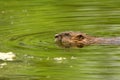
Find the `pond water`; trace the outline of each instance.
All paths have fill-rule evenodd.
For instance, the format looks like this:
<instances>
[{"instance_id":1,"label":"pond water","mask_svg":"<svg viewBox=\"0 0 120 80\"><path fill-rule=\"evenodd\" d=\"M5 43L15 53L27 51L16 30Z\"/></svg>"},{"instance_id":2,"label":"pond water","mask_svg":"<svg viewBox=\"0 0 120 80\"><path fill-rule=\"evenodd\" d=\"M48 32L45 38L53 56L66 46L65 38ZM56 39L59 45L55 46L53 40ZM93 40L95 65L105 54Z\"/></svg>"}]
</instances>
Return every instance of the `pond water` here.
<instances>
[{"instance_id":1,"label":"pond water","mask_svg":"<svg viewBox=\"0 0 120 80\"><path fill-rule=\"evenodd\" d=\"M88 46L78 49L73 48L69 49L63 49L56 46L54 42L54 34L65 31L80 31L95 36L111 37L120 36L120 0L0 0L0 52L13 52L16 56L15 61L0 61L0 80L120 80L120 46L110 45L112 46L99 46L101 45Z\"/></svg>"}]
</instances>

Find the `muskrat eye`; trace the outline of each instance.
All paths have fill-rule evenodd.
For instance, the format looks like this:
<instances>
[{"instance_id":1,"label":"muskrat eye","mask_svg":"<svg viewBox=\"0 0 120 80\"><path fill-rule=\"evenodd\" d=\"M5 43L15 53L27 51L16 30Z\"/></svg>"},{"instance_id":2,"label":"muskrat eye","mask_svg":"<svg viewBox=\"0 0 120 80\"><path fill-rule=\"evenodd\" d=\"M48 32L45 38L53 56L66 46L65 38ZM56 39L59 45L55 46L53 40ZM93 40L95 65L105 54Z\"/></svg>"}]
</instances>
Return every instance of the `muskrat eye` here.
<instances>
[{"instance_id":1,"label":"muskrat eye","mask_svg":"<svg viewBox=\"0 0 120 80\"><path fill-rule=\"evenodd\" d=\"M58 38L60 36L56 35L55 38Z\"/></svg>"},{"instance_id":2,"label":"muskrat eye","mask_svg":"<svg viewBox=\"0 0 120 80\"><path fill-rule=\"evenodd\" d=\"M82 40L85 38L84 36L80 34L80 35L77 36L77 39Z\"/></svg>"},{"instance_id":3,"label":"muskrat eye","mask_svg":"<svg viewBox=\"0 0 120 80\"><path fill-rule=\"evenodd\" d=\"M66 36L70 36L70 34L68 33L63 34Z\"/></svg>"}]
</instances>

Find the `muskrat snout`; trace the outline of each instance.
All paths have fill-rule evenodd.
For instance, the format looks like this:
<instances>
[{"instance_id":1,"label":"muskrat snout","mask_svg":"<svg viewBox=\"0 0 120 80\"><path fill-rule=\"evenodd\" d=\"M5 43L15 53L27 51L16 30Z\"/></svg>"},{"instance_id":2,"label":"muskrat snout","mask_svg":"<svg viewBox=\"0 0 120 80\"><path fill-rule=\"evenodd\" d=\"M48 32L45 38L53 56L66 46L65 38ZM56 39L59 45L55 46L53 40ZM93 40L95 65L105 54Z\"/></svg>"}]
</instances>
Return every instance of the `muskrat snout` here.
<instances>
[{"instance_id":1,"label":"muskrat snout","mask_svg":"<svg viewBox=\"0 0 120 80\"><path fill-rule=\"evenodd\" d=\"M58 38L60 36L57 34L56 33L55 38Z\"/></svg>"},{"instance_id":2,"label":"muskrat snout","mask_svg":"<svg viewBox=\"0 0 120 80\"><path fill-rule=\"evenodd\" d=\"M55 38L58 38L58 36L55 36Z\"/></svg>"},{"instance_id":3,"label":"muskrat snout","mask_svg":"<svg viewBox=\"0 0 120 80\"><path fill-rule=\"evenodd\" d=\"M60 42L62 38L63 37L59 34L57 34L53 37L55 37L55 42Z\"/></svg>"}]
</instances>

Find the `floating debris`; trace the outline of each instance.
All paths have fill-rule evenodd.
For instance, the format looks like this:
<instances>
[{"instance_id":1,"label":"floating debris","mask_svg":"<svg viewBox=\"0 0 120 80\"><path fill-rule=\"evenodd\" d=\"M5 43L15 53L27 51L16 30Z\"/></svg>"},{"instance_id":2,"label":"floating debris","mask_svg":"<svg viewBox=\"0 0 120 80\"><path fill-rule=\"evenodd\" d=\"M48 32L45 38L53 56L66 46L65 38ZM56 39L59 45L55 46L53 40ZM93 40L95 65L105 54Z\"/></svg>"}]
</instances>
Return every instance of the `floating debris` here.
<instances>
[{"instance_id":1,"label":"floating debris","mask_svg":"<svg viewBox=\"0 0 120 80\"><path fill-rule=\"evenodd\" d=\"M71 59L78 59L76 57L72 56Z\"/></svg>"},{"instance_id":2,"label":"floating debris","mask_svg":"<svg viewBox=\"0 0 120 80\"><path fill-rule=\"evenodd\" d=\"M13 61L16 56L13 52L10 52L6 53L0 52L0 60L7 61Z\"/></svg>"},{"instance_id":3,"label":"floating debris","mask_svg":"<svg viewBox=\"0 0 120 80\"><path fill-rule=\"evenodd\" d=\"M24 57L31 59L34 59L36 57L29 55L25 54Z\"/></svg>"},{"instance_id":4,"label":"floating debris","mask_svg":"<svg viewBox=\"0 0 120 80\"><path fill-rule=\"evenodd\" d=\"M59 61L67 59L64 57L55 57L54 60Z\"/></svg>"},{"instance_id":5,"label":"floating debris","mask_svg":"<svg viewBox=\"0 0 120 80\"><path fill-rule=\"evenodd\" d=\"M61 63L65 60L67 59L64 57L56 57L52 59L54 60L58 63Z\"/></svg>"},{"instance_id":6,"label":"floating debris","mask_svg":"<svg viewBox=\"0 0 120 80\"><path fill-rule=\"evenodd\" d=\"M0 68L2 68L8 64L5 62L0 64Z\"/></svg>"}]
</instances>

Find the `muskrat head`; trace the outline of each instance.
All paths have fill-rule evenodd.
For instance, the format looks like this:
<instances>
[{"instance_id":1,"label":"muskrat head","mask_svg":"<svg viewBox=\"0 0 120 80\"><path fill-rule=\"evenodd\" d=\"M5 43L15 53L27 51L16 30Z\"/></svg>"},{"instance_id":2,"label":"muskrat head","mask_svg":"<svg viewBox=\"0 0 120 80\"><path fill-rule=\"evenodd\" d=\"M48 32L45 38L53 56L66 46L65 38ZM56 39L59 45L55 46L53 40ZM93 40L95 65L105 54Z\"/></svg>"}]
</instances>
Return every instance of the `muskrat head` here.
<instances>
[{"instance_id":1,"label":"muskrat head","mask_svg":"<svg viewBox=\"0 0 120 80\"><path fill-rule=\"evenodd\" d=\"M66 48L74 47L78 47L81 48L85 46L86 45L87 45L91 44L91 39L92 37L87 35L84 33L78 32L74 32L70 31L68 32L63 32L55 35L55 41L58 46Z\"/></svg>"},{"instance_id":2,"label":"muskrat head","mask_svg":"<svg viewBox=\"0 0 120 80\"><path fill-rule=\"evenodd\" d=\"M58 46L67 48L71 47L71 39L72 37L70 32L62 32L64 33L56 34L55 37L55 41Z\"/></svg>"}]
</instances>

